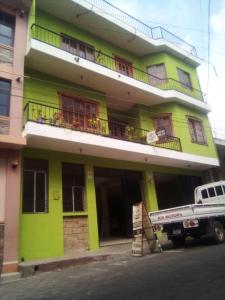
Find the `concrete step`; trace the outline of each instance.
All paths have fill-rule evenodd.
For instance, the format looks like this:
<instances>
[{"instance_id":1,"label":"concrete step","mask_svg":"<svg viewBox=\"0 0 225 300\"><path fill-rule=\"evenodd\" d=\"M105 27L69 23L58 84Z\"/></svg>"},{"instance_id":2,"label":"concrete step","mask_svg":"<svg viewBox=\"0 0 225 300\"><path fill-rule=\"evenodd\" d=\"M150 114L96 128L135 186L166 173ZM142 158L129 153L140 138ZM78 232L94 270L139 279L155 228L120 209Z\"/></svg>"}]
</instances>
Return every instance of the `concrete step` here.
<instances>
[{"instance_id":1,"label":"concrete step","mask_svg":"<svg viewBox=\"0 0 225 300\"><path fill-rule=\"evenodd\" d=\"M24 262L19 264L19 270L21 274L22 277L26 277L34 275L39 272L46 272L58 269L60 269L73 266L92 262L96 261L105 260L111 255L107 254L99 254L97 255L89 255L77 257L63 258L44 260L40 261Z\"/></svg>"},{"instance_id":2,"label":"concrete step","mask_svg":"<svg viewBox=\"0 0 225 300\"><path fill-rule=\"evenodd\" d=\"M21 273L17 272L12 272L14 273L5 273L1 274L0 279L0 284L3 284L19 280L21 279Z\"/></svg>"}]
</instances>

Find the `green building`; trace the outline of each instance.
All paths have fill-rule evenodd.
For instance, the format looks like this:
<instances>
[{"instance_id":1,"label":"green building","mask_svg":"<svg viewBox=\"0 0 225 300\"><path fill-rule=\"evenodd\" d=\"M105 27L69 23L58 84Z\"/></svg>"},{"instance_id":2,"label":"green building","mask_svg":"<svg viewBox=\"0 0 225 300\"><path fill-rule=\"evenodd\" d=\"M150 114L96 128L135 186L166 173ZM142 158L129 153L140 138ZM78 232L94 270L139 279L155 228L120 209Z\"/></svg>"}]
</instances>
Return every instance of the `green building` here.
<instances>
[{"instance_id":1,"label":"green building","mask_svg":"<svg viewBox=\"0 0 225 300\"><path fill-rule=\"evenodd\" d=\"M201 90L196 69L201 62L196 53L195 48L161 27L151 28L103 0L67 0L53 1L39 0L33 2L29 14L28 43L25 61L24 94L24 120L23 135L28 144L22 151L22 163L21 202L19 238L19 260L24 261L72 255L78 252L97 250L105 239L128 238L132 237L132 203L143 201L149 211L187 204L193 201L193 189L204 181L204 174L208 169L218 166L218 159L207 115L210 109Z\"/></svg>"}]
</instances>

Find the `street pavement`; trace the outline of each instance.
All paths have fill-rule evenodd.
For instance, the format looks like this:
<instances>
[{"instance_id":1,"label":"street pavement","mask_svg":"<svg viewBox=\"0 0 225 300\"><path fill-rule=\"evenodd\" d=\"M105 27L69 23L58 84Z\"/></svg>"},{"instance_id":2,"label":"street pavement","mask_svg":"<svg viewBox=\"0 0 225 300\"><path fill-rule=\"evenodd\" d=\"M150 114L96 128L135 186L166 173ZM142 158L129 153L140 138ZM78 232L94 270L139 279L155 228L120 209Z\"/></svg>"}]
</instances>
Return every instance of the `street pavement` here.
<instances>
[{"instance_id":1,"label":"street pavement","mask_svg":"<svg viewBox=\"0 0 225 300\"><path fill-rule=\"evenodd\" d=\"M164 300L181 300L185 299L189 300L202 299L225 300L225 244L219 245L212 245L206 242L192 242L183 249L177 249L169 247L161 254L147 254L143 257L131 257L130 253L123 253L107 260L50 272L42 273L10 283L5 283L0 286L0 300L29 300L33 299L76 300L83 300L90 299L92 300L113 299Z\"/></svg>"}]
</instances>

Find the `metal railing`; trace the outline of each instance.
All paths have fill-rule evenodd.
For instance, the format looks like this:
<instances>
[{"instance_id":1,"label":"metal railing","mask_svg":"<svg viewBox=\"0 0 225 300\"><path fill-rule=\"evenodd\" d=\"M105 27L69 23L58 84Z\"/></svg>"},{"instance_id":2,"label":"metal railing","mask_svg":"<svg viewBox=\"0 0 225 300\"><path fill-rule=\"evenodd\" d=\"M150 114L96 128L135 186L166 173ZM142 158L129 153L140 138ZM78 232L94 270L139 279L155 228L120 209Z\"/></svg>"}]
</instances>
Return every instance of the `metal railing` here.
<instances>
[{"instance_id":1,"label":"metal railing","mask_svg":"<svg viewBox=\"0 0 225 300\"><path fill-rule=\"evenodd\" d=\"M100 50L96 50L93 48L88 47L92 52L91 54L86 52L82 52L74 47L75 43L74 39L67 36L65 40L65 35L56 33L41 26L34 24L31 26L32 38L48 44L55 47L72 54L77 57L79 57L90 61L94 63L105 67L129 77L154 87L161 90L174 90L200 100L204 101L206 97L201 91L172 78L159 78L144 71L138 68L128 65L126 69L120 68L119 62L116 58L104 53Z\"/></svg>"},{"instance_id":2,"label":"metal railing","mask_svg":"<svg viewBox=\"0 0 225 300\"><path fill-rule=\"evenodd\" d=\"M104 0L86 0L84 1L94 6L100 10L101 16L105 14L111 16L120 21L132 27L137 31L155 40L159 39L163 39L179 47L189 53L197 57L197 52L195 47L172 33L168 31L160 26L156 27L151 27L138 19L132 16L110 3Z\"/></svg>"},{"instance_id":3,"label":"metal railing","mask_svg":"<svg viewBox=\"0 0 225 300\"><path fill-rule=\"evenodd\" d=\"M103 136L131 142L143 144L147 144L146 139L148 131L140 128L137 128L131 125L122 123L112 120L107 120L97 117L93 115L87 115L80 113L76 113L66 110L61 109L57 107L50 106L43 104L32 102L28 102L24 109L24 127L27 122L31 122L75 130ZM153 146L177 151L182 151L180 139L176 137L172 136L165 136L163 139L153 143L150 145Z\"/></svg>"}]
</instances>

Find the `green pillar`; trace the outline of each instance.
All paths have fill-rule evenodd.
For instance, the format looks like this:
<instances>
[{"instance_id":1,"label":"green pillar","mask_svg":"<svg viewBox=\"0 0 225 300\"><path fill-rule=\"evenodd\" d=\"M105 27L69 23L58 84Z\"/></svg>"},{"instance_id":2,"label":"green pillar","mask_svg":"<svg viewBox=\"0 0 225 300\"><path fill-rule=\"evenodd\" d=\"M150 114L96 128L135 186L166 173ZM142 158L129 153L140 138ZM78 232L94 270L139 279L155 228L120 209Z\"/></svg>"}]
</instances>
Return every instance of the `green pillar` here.
<instances>
[{"instance_id":1,"label":"green pillar","mask_svg":"<svg viewBox=\"0 0 225 300\"><path fill-rule=\"evenodd\" d=\"M96 200L95 186L94 179L94 170L93 165L87 164L85 166L85 174L86 192L86 196L88 215L88 225L89 245L89 250L95 250L99 249L98 225L97 215Z\"/></svg>"},{"instance_id":2,"label":"green pillar","mask_svg":"<svg viewBox=\"0 0 225 300\"><path fill-rule=\"evenodd\" d=\"M144 171L144 193L146 206L148 211L153 211L158 210L158 205L156 192L154 178L153 173L151 170L148 170Z\"/></svg>"}]
</instances>

